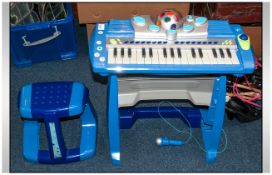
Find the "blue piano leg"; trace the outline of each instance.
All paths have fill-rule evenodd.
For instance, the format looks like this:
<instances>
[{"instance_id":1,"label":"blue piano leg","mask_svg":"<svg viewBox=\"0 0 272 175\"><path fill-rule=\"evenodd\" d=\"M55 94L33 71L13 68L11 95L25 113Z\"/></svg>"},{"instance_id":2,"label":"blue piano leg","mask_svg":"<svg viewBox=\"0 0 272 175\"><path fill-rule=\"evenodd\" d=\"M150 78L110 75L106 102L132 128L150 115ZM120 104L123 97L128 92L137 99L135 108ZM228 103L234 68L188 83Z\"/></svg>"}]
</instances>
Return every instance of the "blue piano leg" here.
<instances>
[{"instance_id":1,"label":"blue piano leg","mask_svg":"<svg viewBox=\"0 0 272 175\"><path fill-rule=\"evenodd\" d=\"M109 136L110 154L112 161L113 164L119 165L120 163L120 135L119 118L118 99L118 80L116 75L111 75L109 78L108 97L108 122Z\"/></svg>"},{"instance_id":2,"label":"blue piano leg","mask_svg":"<svg viewBox=\"0 0 272 175\"><path fill-rule=\"evenodd\" d=\"M220 76L215 79L214 84L212 97L209 109L206 115L202 116L201 126L203 139L204 144L206 152L206 158L208 162L209 163L210 163L214 162L216 158L218 145L220 140L221 133L223 124L225 107L226 85L226 76Z\"/></svg>"}]
</instances>

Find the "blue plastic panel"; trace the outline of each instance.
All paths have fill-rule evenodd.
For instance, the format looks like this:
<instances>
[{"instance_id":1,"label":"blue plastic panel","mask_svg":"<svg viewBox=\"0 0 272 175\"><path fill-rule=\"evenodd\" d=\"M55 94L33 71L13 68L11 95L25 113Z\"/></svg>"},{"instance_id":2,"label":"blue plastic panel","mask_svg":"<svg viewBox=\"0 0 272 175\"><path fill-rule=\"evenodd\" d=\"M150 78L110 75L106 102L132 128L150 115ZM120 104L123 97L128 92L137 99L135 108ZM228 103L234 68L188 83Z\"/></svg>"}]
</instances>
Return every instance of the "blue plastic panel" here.
<instances>
[{"instance_id":1,"label":"blue plastic panel","mask_svg":"<svg viewBox=\"0 0 272 175\"><path fill-rule=\"evenodd\" d=\"M71 4L64 4L67 12L67 17L64 19L54 21L42 22L33 24L21 25L16 26L11 28L10 33L10 40L11 56L15 65L19 67L27 66L32 64L45 61L56 60L61 60L73 58L76 58L77 54L77 47L73 19L74 21ZM53 36L57 30L60 34L49 41L44 43L33 46L24 46L24 41L23 36L25 40L31 43Z\"/></svg>"},{"instance_id":2,"label":"blue plastic panel","mask_svg":"<svg viewBox=\"0 0 272 175\"><path fill-rule=\"evenodd\" d=\"M20 97L19 102L20 100L19 107L20 115L24 118L32 118L31 106L32 86L33 85L25 85L22 89L20 93Z\"/></svg>"},{"instance_id":3,"label":"blue plastic panel","mask_svg":"<svg viewBox=\"0 0 272 175\"><path fill-rule=\"evenodd\" d=\"M39 138L40 130L40 123L36 121L24 121L24 132L23 139L24 137L23 144L23 151L24 157L28 160L33 162L37 162L38 160L38 155L40 136Z\"/></svg>"},{"instance_id":4,"label":"blue plastic panel","mask_svg":"<svg viewBox=\"0 0 272 175\"><path fill-rule=\"evenodd\" d=\"M123 129L128 129L132 127L134 123L137 119L152 118L161 118L158 114L158 108L156 107L141 107L135 108L131 107L133 108L123 108L119 109L120 117L120 128ZM195 128L200 127L201 113L201 109L189 107L179 107L180 112L185 116L188 122L189 120L191 128ZM164 106L166 107L160 107L160 114L165 118L179 118L184 121L185 124L189 126L185 119L181 116L180 117L180 113L171 107L170 107Z\"/></svg>"}]
</instances>

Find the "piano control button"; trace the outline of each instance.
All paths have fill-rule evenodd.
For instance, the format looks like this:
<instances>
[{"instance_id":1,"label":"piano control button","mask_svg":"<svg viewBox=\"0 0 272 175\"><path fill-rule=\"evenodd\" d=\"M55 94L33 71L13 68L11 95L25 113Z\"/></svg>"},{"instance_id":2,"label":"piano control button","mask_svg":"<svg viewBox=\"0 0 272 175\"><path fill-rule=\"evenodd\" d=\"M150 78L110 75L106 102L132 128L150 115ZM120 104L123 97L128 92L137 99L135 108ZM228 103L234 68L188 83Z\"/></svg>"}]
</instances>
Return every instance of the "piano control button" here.
<instances>
[{"instance_id":1,"label":"piano control button","mask_svg":"<svg viewBox=\"0 0 272 175\"><path fill-rule=\"evenodd\" d=\"M219 50L221 58L225 58L224 52L223 51L221 47Z\"/></svg>"},{"instance_id":2,"label":"piano control button","mask_svg":"<svg viewBox=\"0 0 272 175\"><path fill-rule=\"evenodd\" d=\"M240 46L243 50L249 50L250 48L250 38L245 34L239 34L238 37L238 42Z\"/></svg>"},{"instance_id":3,"label":"piano control button","mask_svg":"<svg viewBox=\"0 0 272 175\"><path fill-rule=\"evenodd\" d=\"M131 48L128 48L128 56L130 59L131 55Z\"/></svg>"},{"instance_id":4,"label":"piano control button","mask_svg":"<svg viewBox=\"0 0 272 175\"><path fill-rule=\"evenodd\" d=\"M163 52L164 58L167 58L167 52L166 48L163 48Z\"/></svg>"},{"instance_id":5,"label":"piano control button","mask_svg":"<svg viewBox=\"0 0 272 175\"><path fill-rule=\"evenodd\" d=\"M142 48L142 57L145 58L146 57L146 53L145 48Z\"/></svg>"},{"instance_id":6,"label":"piano control button","mask_svg":"<svg viewBox=\"0 0 272 175\"><path fill-rule=\"evenodd\" d=\"M232 56L229 48L227 48L226 51L229 58L232 58Z\"/></svg>"},{"instance_id":7,"label":"piano control button","mask_svg":"<svg viewBox=\"0 0 272 175\"><path fill-rule=\"evenodd\" d=\"M118 42L116 39L111 39L109 40L110 44L111 44L115 45L119 43Z\"/></svg>"},{"instance_id":8,"label":"piano control button","mask_svg":"<svg viewBox=\"0 0 272 175\"><path fill-rule=\"evenodd\" d=\"M177 50L178 58L181 58L182 57L181 50L179 47Z\"/></svg>"},{"instance_id":9,"label":"piano control button","mask_svg":"<svg viewBox=\"0 0 272 175\"><path fill-rule=\"evenodd\" d=\"M124 48L121 48L121 57L124 57Z\"/></svg>"},{"instance_id":10,"label":"piano control button","mask_svg":"<svg viewBox=\"0 0 272 175\"><path fill-rule=\"evenodd\" d=\"M191 53L193 58L197 58L196 57L195 49L193 48L191 48Z\"/></svg>"},{"instance_id":11,"label":"piano control button","mask_svg":"<svg viewBox=\"0 0 272 175\"><path fill-rule=\"evenodd\" d=\"M206 23L207 22L207 18L205 17L197 17L195 20L195 24L196 26L200 26Z\"/></svg>"},{"instance_id":12,"label":"piano control button","mask_svg":"<svg viewBox=\"0 0 272 175\"><path fill-rule=\"evenodd\" d=\"M94 55L95 57L99 57L100 55L97 51Z\"/></svg>"},{"instance_id":13,"label":"piano control button","mask_svg":"<svg viewBox=\"0 0 272 175\"><path fill-rule=\"evenodd\" d=\"M242 40L247 40L248 38L248 36L244 34L242 34L238 37Z\"/></svg>"},{"instance_id":14,"label":"piano control button","mask_svg":"<svg viewBox=\"0 0 272 175\"><path fill-rule=\"evenodd\" d=\"M102 44L102 41L99 40L95 43L98 45Z\"/></svg>"},{"instance_id":15,"label":"piano control button","mask_svg":"<svg viewBox=\"0 0 272 175\"><path fill-rule=\"evenodd\" d=\"M186 32L190 32L194 30L194 26L189 24L183 26L183 31Z\"/></svg>"},{"instance_id":16,"label":"piano control button","mask_svg":"<svg viewBox=\"0 0 272 175\"><path fill-rule=\"evenodd\" d=\"M213 48L212 50L214 58L217 58L217 53L215 49Z\"/></svg>"},{"instance_id":17,"label":"piano control button","mask_svg":"<svg viewBox=\"0 0 272 175\"><path fill-rule=\"evenodd\" d=\"M114 57L117 57L117 48L114 48Z\"/></svg>"},{"instance_id":18,"label":"piano control button","mask_svg":"<svg viewBox=\"0 0 272 175\"><path fill-rule=\"evenodd\" d=\"M100 62L104 62L105 61L105 57L101 57L99 58Z\"/></svg>"},{"instance_id":19,"label":"piano control button","mask_svg":"<svg viewBox=\"0 0 272 175\"><path fill-rule=\"evenodd\" d=\"M177 39L177 31L175 30L167 30L166 32L166 36L167 40L173 41ZM167 42L164 42L165 45Z\"/></svg>"},{"instance_id":20,"label":"piano control button","mask_svg":"<svg viewBox=\"0 0 272 175\"><path fill-rule=\"evenodd\" d=\"M200 58L204 58L203 57L202 49L200 48L198 48L198 50Z\"/></svg>"},{"instance_id":21,"label":"piano control button","mask_svg":"<svg viewBox=\"0 0 272 175\"><path fill-rule=\"evenodd\" d=\"M175 54L174 56L174 49L172 48L170 48L170 53L172 58L174 58Z\"/></svg>"},{"instance_id":22,"label":"piano control button","mask_svg":"<svg viewBox=\"0 0 272 175\"><path fill-rule=\"evenodd\" d=\"M100 46L98 46L97 49L98 51L102 51L103 48Z\"/></svg>"},{"instance_id":23,"label":"piano control button","mask_svg":"<svg viewBox=\"0 0 272 175\"><path fill-rule=\"evenodd\" d=\"M149 30L150 31L155 32L159 32L160 31L160 27L156 25L152 24L151 25L150 24L148 28Z\"/></svg>"},{"instance_id":24,"label":"piano control button","mask_svg":"<svg viewBox=\"0 0 272 175\"><path fill-rule=\"evenodd\" d=\"M153 58L153 53L152 48L149 48L149 57L152 58Z\"/></svg>"},{"instance_id":25,"label":"piano control button","mask_svg":"<svg viewBox=\"0 0 272 175\"><path fill-rule=\"evenodd\" d=\"M145 18L144 18L140 16L135 16L133 17L133 21L136 25L140 26L144 26L145 24Z\"/></svg>"},{"instance_id":26,"label":"piano control button","mask_svg":"<svg viewBox=\"0 0 272 175\"><path fill-rule=\"evenodd\" d=\"M186 20L189 22L193 22L194 20L194 19L192 15L187 15Z\"/></svg>"}]
</instances>

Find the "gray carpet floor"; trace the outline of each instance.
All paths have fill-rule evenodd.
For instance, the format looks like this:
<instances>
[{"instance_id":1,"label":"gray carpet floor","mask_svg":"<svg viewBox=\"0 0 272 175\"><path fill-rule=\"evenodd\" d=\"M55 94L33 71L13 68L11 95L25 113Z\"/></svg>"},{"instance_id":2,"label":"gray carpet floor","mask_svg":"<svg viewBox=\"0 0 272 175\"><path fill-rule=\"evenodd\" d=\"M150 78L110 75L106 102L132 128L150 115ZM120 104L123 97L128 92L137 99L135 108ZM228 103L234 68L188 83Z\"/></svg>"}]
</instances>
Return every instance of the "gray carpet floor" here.
<instances>
[{"instance_id":1,"label":"gray carpet floor","mask_svg":"<svg viewBox=\"0 0 272 175\"><path fill-rule=\"evenodd\" d=\"M116 166L112 165L109 154L108 132L107 125L106 109L107 95L107 82L102 79L103 84L100 77L92 74L90 67L86 30L86 26L80 26L76 24L78 49L79 54L77 59L62 61L54 61L36 64L25 68L16 68L11 62L10 81L10 107L10 168L10 172L262 172L262 120L242 124L235 120L230 120L225 117L224 123L224 127L228 140L228 146L225 152L218 154L216 162L212 164L208 164L205 159L205 153L192 141L181 147L157 147L154 140L159 136L168 136L174 138L186 138L186 136L179 135L160 119L146 119L138 120L131 129L125 130L121 130L121 166ZM90 92L89 96L97 114L97 146L95 155L91 158L83 161L68 164L56 165L35 164L24 160L22 153L22 142L23 122L20 118L17 103L19 90L24 84L48 81L81 81L87 86ZM65 136L65 142L68 147L78 146L78 142L80 133L80 120L64 121L62 125ZM44 125L41 130L41 147L46 148ZM175 126L182 129L186 126L178 119L171 119L170 122L175 123ZM201 141L201 133L200 129L193 129L194 135ZM148 104L140 103L139 106L144 106ZM221 142L220 148L224 147Z\"/></svg>"}]
</instances>

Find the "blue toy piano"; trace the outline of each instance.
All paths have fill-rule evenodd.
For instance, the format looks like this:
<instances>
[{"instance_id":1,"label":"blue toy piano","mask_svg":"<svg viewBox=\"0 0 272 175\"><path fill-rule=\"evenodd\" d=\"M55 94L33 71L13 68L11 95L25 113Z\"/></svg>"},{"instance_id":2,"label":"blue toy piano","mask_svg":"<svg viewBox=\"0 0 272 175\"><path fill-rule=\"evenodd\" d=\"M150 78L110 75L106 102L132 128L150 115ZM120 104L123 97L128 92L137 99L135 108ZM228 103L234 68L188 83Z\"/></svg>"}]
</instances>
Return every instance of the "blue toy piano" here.
<instances>
[{"instance_id":1,"label":"blue toy piano","mask_svg":"<svg viewBox=\"0 0 272 175\"><path fill-rule=\"evenodd\" d=\"M225 20L209 20L205 17L189 15L181 18L179 25L171 22L172 18L170 13L170 15L160 16L160 21L159 23L151 19L149 15L134 16L130 19L121 20L117 19L113 19L106 23L98 23L92 33L89 46L90 60L93 71L101 76L107 76L109 81L108 90L108 120L110 151L112 163L119 164L121 159L120 152L120 129L125 116L135 113L132 108L136 103L142 100L167 99L188 99L196 105L206 106L209 108L195 111L193 117L200 116L199 125L201 128L207 161L210 163L215 161L217 153L223 124L226 96L226 75L243 76L241 75L253 73L255 64L249 36L244 33L240 25L234 25L230 24ZM129 108L128 110L120 109L123 107ZM189 113L186 117L190 118ZM140 111L139 115L144 113Z\"/></svg>"}]
</instances>

